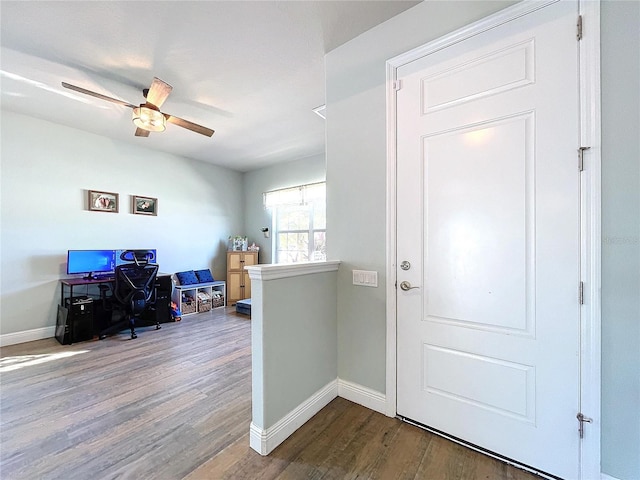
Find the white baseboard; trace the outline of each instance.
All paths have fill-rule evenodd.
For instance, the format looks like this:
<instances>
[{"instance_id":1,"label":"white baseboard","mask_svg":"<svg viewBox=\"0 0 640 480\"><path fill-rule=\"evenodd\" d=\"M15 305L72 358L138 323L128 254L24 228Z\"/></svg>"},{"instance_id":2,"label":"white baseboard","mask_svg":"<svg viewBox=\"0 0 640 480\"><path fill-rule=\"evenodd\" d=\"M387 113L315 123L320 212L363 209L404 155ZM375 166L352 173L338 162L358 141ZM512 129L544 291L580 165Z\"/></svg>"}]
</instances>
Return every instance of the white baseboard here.
<instances>
[{"instance_id":1,"label":"white baseboard","mask_svg":"<svg viewBox=\"0 0 640 480\"><path fill-rule=\"evenodd\" d=\"M358 384L357 384L340 379L338 379L338 396L383 414L386 412L386 396L381 393Z\"/></svg>"},{"instance_id":2,"label":"white baseboard","mask_svg":"<svg viewBox=\"0 0 640 480\"><path fill-rule=\"evenodd\" d=\"M601 473L601 480L620 480L615 477L610 476L604 473Z\"/></svg>"},{"instance_id":3,"label":"white baseboard","mask_svg":"<svg viewBox=\"0 0 640 480\"><path fill-rule=\"evenodd\" d=\"M250 428L250 447L254 450L262 455L267 455L329 403L338 395L337 381L333 380L301 404L271 427L264 430L252 422Z\"/></svg>"},{"instance_id":4,"label":"white baseboard","mask_svg":"<svg viewBox=\"0 0 640 480\"><path fill-rule=\"evenodd\" d=\"M55 326L49 326L51 327L46 327L18 332L0 335L0 345L1 347L43 339L55 337Z\"/></svg>"}]
</instances>

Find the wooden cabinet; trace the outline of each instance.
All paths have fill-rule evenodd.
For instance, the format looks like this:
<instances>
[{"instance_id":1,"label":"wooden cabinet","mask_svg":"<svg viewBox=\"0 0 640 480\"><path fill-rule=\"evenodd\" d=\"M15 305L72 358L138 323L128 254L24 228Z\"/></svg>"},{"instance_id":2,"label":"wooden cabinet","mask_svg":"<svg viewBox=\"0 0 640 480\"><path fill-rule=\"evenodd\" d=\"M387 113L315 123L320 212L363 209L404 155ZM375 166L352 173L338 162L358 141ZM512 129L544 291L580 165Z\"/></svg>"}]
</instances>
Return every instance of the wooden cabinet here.
<instances>
[{"instance_id":1,"label":"wooden cabinet","mask_svg":"<svg viewBox=\"0 0 640 480\"><path fill-rule=\"evenodd\" d=\"M258 252L242 251L229 251L227 254L227 305L234 305L237 301L251 297L251 284L248 272L243 267L258 264Z\"/></svg>"}]
</instances>

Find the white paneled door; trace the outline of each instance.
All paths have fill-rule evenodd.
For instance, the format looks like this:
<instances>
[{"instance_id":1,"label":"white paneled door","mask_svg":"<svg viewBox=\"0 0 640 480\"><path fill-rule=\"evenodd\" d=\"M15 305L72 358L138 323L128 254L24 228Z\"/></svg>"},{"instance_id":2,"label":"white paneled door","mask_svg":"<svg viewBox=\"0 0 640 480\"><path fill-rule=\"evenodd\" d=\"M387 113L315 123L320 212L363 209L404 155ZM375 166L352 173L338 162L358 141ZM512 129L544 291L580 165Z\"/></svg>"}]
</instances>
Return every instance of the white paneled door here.
<instances>
[{"instance_id":1,"label":"white paneled door","mask_svg":"<svg viewBox=\"0 0 640 480\"><path fill-rule=\"evenodd\" d=\"M579 377L580 187L576 153L579 139L578 43L576 39L577 1L560 1L398 68L400 88L397 94L397 407L398 414L553 475L571 479L579 477L579 441L577 415L579 404Z\"/></svg>"}]
</instances>

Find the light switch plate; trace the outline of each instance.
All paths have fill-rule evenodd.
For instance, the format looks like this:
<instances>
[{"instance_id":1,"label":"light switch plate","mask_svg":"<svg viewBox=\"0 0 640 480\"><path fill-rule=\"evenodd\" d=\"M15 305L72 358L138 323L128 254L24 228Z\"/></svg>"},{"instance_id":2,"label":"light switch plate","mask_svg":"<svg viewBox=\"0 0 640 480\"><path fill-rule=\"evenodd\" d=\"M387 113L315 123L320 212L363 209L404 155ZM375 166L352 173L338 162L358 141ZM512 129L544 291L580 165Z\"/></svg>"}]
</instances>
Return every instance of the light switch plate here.
<instances>
[{"instance_id":1,"label":"light switch plate","mask_svg":"<svg viewBox=\"0 0 640 480\"><path fill-rule=\"evenodd\" d=\"M355 285L373 287L378 287L377 275L377 271L352 270L353 278L353 284Z\"/></svg>"}]
</instances>

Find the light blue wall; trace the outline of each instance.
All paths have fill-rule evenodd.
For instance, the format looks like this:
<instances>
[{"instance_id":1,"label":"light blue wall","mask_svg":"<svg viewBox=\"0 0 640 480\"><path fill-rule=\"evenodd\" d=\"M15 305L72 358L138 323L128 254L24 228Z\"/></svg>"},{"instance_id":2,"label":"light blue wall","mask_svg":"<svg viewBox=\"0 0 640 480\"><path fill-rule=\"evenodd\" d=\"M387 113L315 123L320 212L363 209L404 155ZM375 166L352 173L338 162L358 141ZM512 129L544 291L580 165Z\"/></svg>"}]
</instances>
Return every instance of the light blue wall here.
<instances>
[{"instance_id":1,"label":"light blue wall","mask_svg":"<svg viewBox=\"0 0 640 480\"><path fill-rule=\"evenodd\" d=\"M252 311L252 345L253 423L264 430L271 427L337 378L336 271L331 271L263 281L253 280Z\"/></svg>"},{"instance_id":2,"label":"light blue wall","mask_svg":"<svg viewBox=\"0 0 640 480\"><path fill-rule=\"evenodd\" d=\"M507 2L456 1L452 2L424 2L334 50L326 56L327 95L327 224L329 257L343 261L338 277L338 377L381 392L385 392L385 267L386 149L385 60L423 44L507 6ZM619 479L640 479L640 300L640 245L639 122L638 118L640 82L638 72L640 51L638 1L606 1L602 2L602 73L603 141L602 164L603 185L602 342L602 461L604 472ZM378 270L380 288L364 288L351 285L351 272L353 268Z\"/></svg>"},{"instance_id":3,"label":"light blue wall","mask_svg":"<svg viewBox=\"0 0 640 480\"><path fill-rule=\"evenodd\" d=\"M1 141L1 170L0 333L6 334L55 326L56 310L59 299L59 279L66 276L66 253L68 249L157 248L161 271L169 273L193 268L211 268L215 277L224 278L226 274L226 237L242 228L243 208L243 186L241 173L184 158L118 142L77 130L2 110ZM87 189L115 192L120 194L120 212L116 214L87 211ZM131 195L158 197L158 216L131 215Z\"/></svg>"},{"instance_id":4,"label":"light blue wall","mask_svg":"<svg viewBox=\"0 0 640 480\"><path fill-rule=\"evenodd\" d=\"M640 1L603 1L601 7L602 126L602 403L602 470L615 478L624 479L640 479Z\"/></svg>"},{"instance_id":5,"label":"light blue wall","mask_svg":"<svg viewBox=\"0 0 640 480\"><path fill-rule=\"evenodd\" d=\"M482 2L478 1L430 2L421 3L327 54L326 59L327 95L327 246L328 257L342 262L338 278L338 360L339 378L385 393L386 294L386 237L386 77L385 62L390 58L427 42L508 6L508 2ZM374 270L378 272L378 288L365 288L352 285L351 269Z\"/></svg>"},{"instance_id":6,"label":"light blue wall","mask_svg":"<svg viewBox=\"0 0 640 480\"><path fill-rule=\"evenodd\" d=\"M244 234L249 236L249 243L255 241L256 245L260 246L259 263L272 263L272 244L273 236L267 239L262 235L261 228L268 227L271 231L271 213L263 208L263 193L268 191L324 181L326 173L326 164L324 154L283 163L244 173L245 206Z\"/></svg>"}]
</instances>

